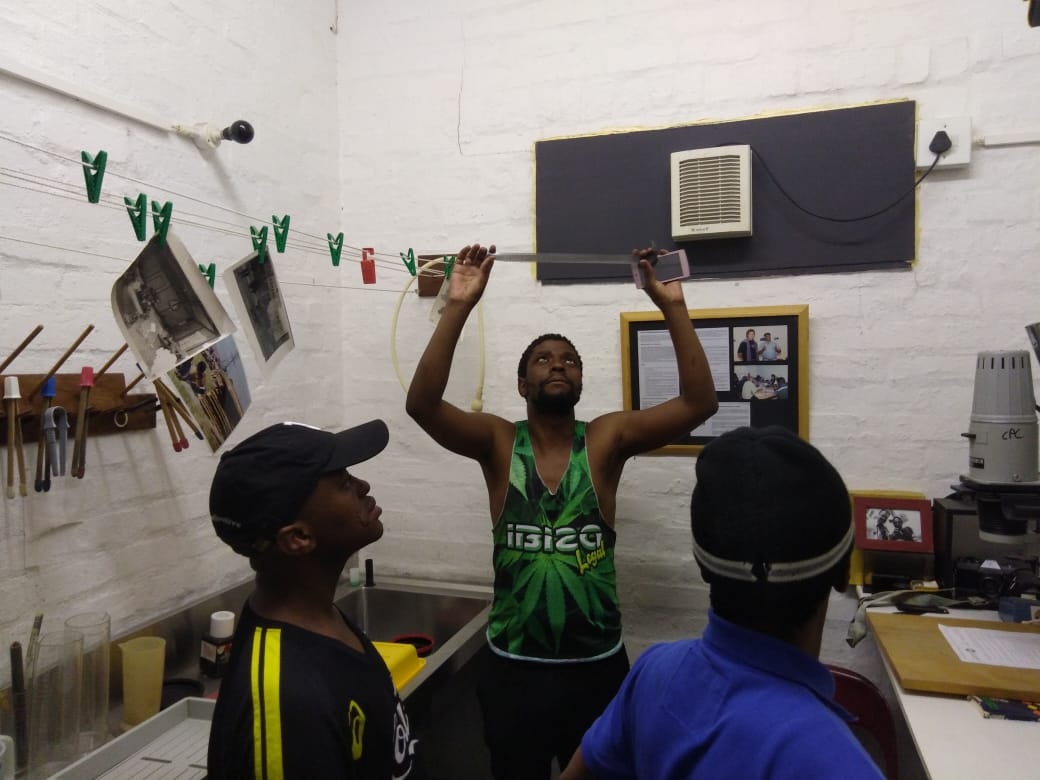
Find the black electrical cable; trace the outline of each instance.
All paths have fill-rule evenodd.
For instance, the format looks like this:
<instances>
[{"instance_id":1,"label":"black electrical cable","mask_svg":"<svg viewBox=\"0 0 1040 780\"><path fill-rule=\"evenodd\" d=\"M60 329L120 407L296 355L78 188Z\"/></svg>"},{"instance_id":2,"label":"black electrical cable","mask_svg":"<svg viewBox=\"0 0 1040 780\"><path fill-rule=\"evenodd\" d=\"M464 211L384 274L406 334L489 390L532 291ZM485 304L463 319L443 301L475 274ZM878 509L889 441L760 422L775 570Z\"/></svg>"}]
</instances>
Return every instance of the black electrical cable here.
<instances>
[{"instance_id":1,"label":"black electrical cable","mask_svg":"<svg viewBox=\"0 0 1040 780\"><path fill-rule=\"evenodd\" d=\"M885 213L895 207L914 191L917 187L932 171L942 155L937 153L929 168L915 181L912 187L887 206L869 214L855 217L832 217L820 214L804 207L795 200L783 187L774 175L766 162L758 152L752 146L752 152L762 165L770 179L776 186L784 197L799 210L812 217L830 222L847 223L867 220Z\"/></svg>"}]
</instances>

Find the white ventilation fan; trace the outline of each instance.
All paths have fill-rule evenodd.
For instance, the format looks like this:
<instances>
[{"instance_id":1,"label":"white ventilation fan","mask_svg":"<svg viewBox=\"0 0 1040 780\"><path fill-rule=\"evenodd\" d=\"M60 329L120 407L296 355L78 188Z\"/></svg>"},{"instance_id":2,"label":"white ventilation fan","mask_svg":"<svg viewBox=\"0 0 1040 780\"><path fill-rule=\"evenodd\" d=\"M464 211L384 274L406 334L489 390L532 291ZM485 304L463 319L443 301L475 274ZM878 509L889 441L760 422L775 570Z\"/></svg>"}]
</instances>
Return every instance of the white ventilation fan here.
<instances>
[{"instance_id":1,"label":"white ventilation fan","mask_svg":"<svg viewBox=\"0 0 1040 780\"><path fill-rule=\"evenodd\" d=\"M677 241L746 236L752 236L751 195L751 147L747 145L734 145L671 153L671 192L672 238Z\"/></svg>"}]
</instances>

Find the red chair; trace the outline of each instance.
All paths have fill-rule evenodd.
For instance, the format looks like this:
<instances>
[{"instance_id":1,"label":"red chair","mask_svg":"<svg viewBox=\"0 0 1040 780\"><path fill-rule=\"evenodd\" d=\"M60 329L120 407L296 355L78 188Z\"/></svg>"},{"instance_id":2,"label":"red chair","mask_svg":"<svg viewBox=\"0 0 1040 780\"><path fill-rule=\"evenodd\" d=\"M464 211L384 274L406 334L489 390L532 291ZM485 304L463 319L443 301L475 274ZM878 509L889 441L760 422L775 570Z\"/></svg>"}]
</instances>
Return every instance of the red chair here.
<instances>
[{"instance_id":1,"label":"red chair","mask_svg":"<svg viewBox=\"0 0 1040 780\"><path fill-rule=\"evenodd\" d=\"M827 665L836 681L835 701L858 718L857 722L849 725L855 731L858 727L870 735L877 744L883 757L885 774L889 780L898 780L898 754L895 722L887 702L876 685L861 674L839 666Z\"/></svg>"}]
</instances>

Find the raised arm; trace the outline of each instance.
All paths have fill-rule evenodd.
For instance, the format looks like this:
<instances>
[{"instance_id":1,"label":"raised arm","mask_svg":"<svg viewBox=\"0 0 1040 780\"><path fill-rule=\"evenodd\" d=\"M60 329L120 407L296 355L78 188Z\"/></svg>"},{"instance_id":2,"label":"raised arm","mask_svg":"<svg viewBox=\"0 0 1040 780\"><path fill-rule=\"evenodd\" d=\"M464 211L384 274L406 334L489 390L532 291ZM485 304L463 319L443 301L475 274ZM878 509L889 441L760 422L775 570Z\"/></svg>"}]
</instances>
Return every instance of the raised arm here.
<instances>
[{"instance_id":1,"label":"raised arm","mask_svg":"<svg viewBox=\"0 0 1040 780\"><path fill-rule=\"evenodd\" d=\"M455 350L468 316L479 301L486 287L494 260L494 245L489 248L474 244L460 250L450 279L448 300L429 342L418 363L407 394L406 411L434 440L451 451L487 463L492 453L496 433L509 423L493 415L463 411L443 399Z\"/></svg>"},{"instance_id":2,"label":"raised arm","mask_svg":"<svg viewBox=\"0 0 1040 780\"><path fill-rule=\"evenodd\" d=\"M676 356L680 390L677 397L646 409L607 414L593 422L613 439L616 454L620 462L640 453L665 446L702 423L718 410L718 402L708 361L690 320L680 281L663 283L656 279L646 250L642 250L640 264L646 278L645 291L664 315Z\"/></svg>"}]
</instances>

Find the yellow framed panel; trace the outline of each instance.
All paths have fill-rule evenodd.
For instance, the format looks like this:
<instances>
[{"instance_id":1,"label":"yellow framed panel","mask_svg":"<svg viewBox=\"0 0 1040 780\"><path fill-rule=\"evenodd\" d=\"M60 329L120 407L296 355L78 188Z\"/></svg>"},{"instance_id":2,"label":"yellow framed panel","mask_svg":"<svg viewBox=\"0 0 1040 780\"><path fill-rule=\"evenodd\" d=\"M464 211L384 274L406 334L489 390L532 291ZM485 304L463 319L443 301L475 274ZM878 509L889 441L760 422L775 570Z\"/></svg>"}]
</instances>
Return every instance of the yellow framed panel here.
<instances>
[{"instance_id":1,"label":"yellow framed panel","mask_svg":"<svg viewBox=\"0 0 1040 780\"><path fill-rule=\"evenodd\" d=\"M809 305L799 305L689 310L689 316L700 337L712 371L720 404L719 412L705 424L659 450L658 454L696 455L712 439L743 424L758 427L776 424L790 429L807 441L809 434ZM622 312L620 316L622 377L624 409L648 408L678 393L678 373L664 317L659 311ZM750 337L749 331L754 331L754 347L746 344Z\"/></svg>"},{"instance_id":2,"label":"yellow framed panel","mask_svg":"<svg viewBox=\"0 0 1040 780\"><path fill-rule=\"evenodd\" d=\"M854 546L852 552L850 563L850 584L856 586L869 585L872 578L874 563L871 553ZM854 507L857 499L892 499L923 500L927 498L925 494L920 492L877 489L873 490L850 490L850 504Z\"/></svg>"}]
</instances>

